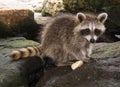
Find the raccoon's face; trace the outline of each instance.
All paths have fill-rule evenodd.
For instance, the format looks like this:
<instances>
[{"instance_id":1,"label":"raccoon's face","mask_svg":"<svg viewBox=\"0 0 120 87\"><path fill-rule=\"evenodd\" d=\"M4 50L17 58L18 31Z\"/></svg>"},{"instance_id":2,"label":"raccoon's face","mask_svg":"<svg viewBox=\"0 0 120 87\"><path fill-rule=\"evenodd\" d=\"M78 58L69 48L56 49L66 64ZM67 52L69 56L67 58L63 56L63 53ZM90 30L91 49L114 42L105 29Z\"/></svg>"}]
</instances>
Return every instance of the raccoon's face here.
<instances>
[{"instance_id":1,"label":"raccoon's face","mask_svg":"<svg viewBox=\"0 0 120 87\"><path fill-rule=\"evenodd\" d=\"M91 43L92 43L96 42L97 38L101 36L105 31L105 29L104 22L105 22L107 18L107 14L106 13L102 13L97 16L93 15L90 15L82 13L78 13L77 16L80 21L80 23L75 29L80 36L84 38Z\"/></svg>"},{"instance_id":2,"label":"raccoon's face","mask_svg":"<svg viewBox=\"0 0 120 87\"><path fill-rule=\"evenodd\" d=\"M99 37L104 33L105 29L104 25L103 24L96 21L96 23L94 22L90 23L92 22L89 23L89 22L85 25L81 25L79 33L83 38L86 38L89 42L94 43L98 38Z\"/></svg>"}]
</instances>

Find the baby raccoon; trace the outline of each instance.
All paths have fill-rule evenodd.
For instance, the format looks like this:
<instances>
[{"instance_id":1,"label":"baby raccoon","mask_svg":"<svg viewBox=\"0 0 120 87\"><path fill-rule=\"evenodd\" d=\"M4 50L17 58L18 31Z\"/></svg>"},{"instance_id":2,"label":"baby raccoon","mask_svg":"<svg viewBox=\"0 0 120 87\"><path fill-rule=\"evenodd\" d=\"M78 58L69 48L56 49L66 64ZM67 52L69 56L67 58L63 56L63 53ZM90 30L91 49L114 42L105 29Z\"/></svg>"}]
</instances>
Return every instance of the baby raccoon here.
<instances>
[{"instance_id":1,"label":"baby raccoon","mask_svg":"<svg viewBox=\"0 0 120 87\"><path fill-rule=\"evenodd\" d=\"M104 32L105 31L105 27L104 24L107 18L107 13L101 13L97 15L96 14L88 13L82 13L80 12L76 14L78 15L65 14L65 15L58 16L54 18L45 26L41 36L41 44L37 46L23 48L12 52L11 57L16 60L22 58L28 58L31 56L39 56L42 58L44 58L46 56L50 57L54 61L57 66L61 66L60 65L70 61L71 60L81 60L86 61L90 59L90 55L92 52L92 44L96 42L97 38L101 36Z\"/></svg>"}]
</instances>

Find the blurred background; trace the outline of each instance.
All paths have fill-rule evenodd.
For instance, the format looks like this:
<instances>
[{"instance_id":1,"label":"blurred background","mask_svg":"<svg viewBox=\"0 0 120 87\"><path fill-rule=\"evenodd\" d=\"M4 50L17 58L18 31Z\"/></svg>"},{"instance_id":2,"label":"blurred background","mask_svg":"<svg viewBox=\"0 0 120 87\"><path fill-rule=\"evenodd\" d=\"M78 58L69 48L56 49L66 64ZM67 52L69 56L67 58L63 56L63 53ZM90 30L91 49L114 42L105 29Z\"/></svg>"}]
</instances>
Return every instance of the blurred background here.
<instances>
[{"instance_id":1,"label":"blurred background","mask_svg":"<svg viewBox=\"0 0 120 87\"><path fill-rule=\"evenodd\" d=\"M120 16L119 18L120 12L120 0L0 0L0 38L12 36L22 36L27 38L28 39L36 40L37 42L38 31L40 31L41 30L43 25L48 21L45 20L50 20L51 17L63 13L71 13L75 14L78 12L93 12L98 13L103 12L107 12L109 16L107 21L106 24L107 29L105 33L98 41L99 42L103 41L106 42L110 42L119 41L120 39Z\"/></svg>"}]
</instances>

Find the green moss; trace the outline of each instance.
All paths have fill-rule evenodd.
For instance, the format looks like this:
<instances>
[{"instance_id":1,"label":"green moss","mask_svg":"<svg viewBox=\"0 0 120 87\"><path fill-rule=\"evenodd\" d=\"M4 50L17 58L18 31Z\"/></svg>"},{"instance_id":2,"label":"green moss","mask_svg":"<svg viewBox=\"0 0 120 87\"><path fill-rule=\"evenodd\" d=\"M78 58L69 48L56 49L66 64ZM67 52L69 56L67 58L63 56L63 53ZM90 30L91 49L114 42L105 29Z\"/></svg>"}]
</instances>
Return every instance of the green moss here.
<instances>
[{"instance_id":1,"label":"green moss","mask_svg":"<svg viewBox=\"0 0 120 87\"><path fill-rule=\"evenodd\" d=\"M4 47L5 46L6 47L10 47L8 48L12 47L10 48L16 48L28 46L34 45L38 45L39 43L36 42L31 40L28 40L22 37L19 37L15 38L7 38L6 40L4 39L0 39L0 45Z\"/></svg>"}]
</instances>

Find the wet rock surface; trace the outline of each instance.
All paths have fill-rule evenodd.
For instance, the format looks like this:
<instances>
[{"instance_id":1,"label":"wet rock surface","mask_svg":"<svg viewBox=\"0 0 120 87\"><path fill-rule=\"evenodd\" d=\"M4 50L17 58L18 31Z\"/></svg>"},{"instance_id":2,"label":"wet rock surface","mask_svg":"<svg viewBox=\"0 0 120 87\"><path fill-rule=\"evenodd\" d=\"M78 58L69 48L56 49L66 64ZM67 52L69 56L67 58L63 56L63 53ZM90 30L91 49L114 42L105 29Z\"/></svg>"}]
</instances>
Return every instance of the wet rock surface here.
<instances>
[{"instance_id":1,"label":"wet rock surface","mask_svg":"<svg viewBox=\"0 0 120 87\"><path fill-rule=\"evenodd\" d=\"M94 48L92 56L93 59L90 62L83 64L83 66L73 71L70 67L70 66L59 67L55 67L51 60L46 59L43 65L43 61L39 58L37 57L27 58L29 59L24 59L17 61L12 61L9 57L10 52L14 49L18 49L22 47L34 45L38 45L38 43L30 40L25 40L27 39L20 37L16 37L18 38L0 39L0 87L45 87L120 87L120 45L120 41L112 43L98 43L94 45ZM39 79L39 83L38 81Z\"/></svg>"}]
</instances>

